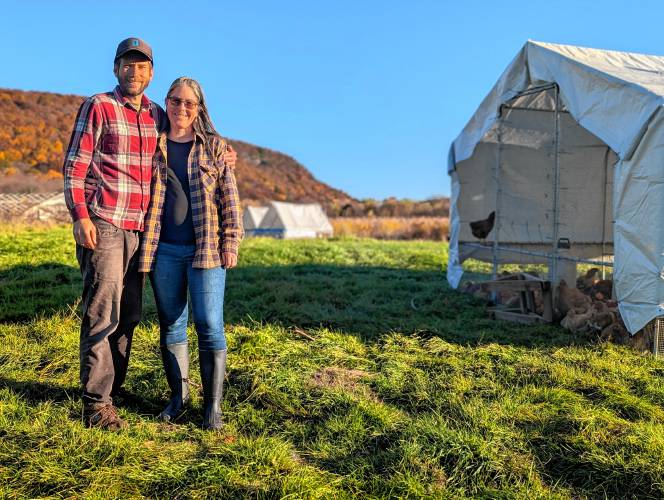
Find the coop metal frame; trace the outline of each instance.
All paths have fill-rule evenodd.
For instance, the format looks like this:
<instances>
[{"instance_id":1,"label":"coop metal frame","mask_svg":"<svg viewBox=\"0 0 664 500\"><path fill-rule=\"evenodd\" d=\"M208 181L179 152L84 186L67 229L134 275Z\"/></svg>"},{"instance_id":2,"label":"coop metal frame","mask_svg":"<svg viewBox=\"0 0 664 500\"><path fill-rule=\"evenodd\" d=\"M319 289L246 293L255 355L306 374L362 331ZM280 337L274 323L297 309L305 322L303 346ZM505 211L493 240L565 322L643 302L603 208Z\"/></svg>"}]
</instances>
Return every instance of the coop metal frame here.
<instances>
[{"instance_id":1,"label":"coop metal frame","mask_svg":"<svg viewBox=\"0 0 664 500\"><path fill-rule=\"evenodd\" d=\"M548 260L548 280L555 284L558 280L558 263L562 261L595 265L601 268L602 278L606 278L606 268L613 268L613 263L607 260L606 221L609 147L606 152L603 182L604 189L603 206L604 219L602 229L601 260L576 257L561 254L559 241L561 220L560 219L560 147L561 137L560 116L561 112L560 91L558 84L553 83L531 88L516 95L512 101L525 96L554 90L553 128L554 132L553 195L552 209L553 215L551 252L542 252L527 250L501 245L500 238L502 224L501 203L502 196L501 177L503 154L503 139L502 120L498 120L496 132L497 146L496 160L493 169L493 178L496 186L495 197L496 204L493 242L490 244L492 268L492 276L494 280L498 277L500 262L499 256L501 252L512 253L542 258ZM490 245L470 242L460 242L464 247L488 250ZM502 105L498 114L502 118L504 109L529 109Z\"/></svg>"},{"instance_id":2,"label":"coop metal frame","mask_svg":"<svg viewBox=\"0 0 664 500\"><path fill-rule=\"evenodd\" d=\"M602 255L601 260L583 258L565 255L561 255L559 242L560 228L560 144L561 140L560 121L560 93L558 85L554 83L530 89L517 95L514 99L528 95L554 90L554 127L553 218L553 227L552 246L550 252L541 252L500 245L500 233L502 222L500 207L502 194L501 181L503 139L502 134L502 119L498 122L496 135L498 143L496 160L493 170L493 175L496 187L496 204L494 232L494 241L489 245L479 243L465 242L461 243L466 247L486 250L490 248L492 255L492 279L497 280L500 265L499 258L499 252L512 253L535 257L540 257L548 260L548 280L552 283L556 283L558 276L558 263L562 261L599 266L605 279L605 268L613 268L613 261L607 261L606 220L608 176L608 163L609 151L608 147L605 157L603 184L604 189L603 204L603 219L601 249ZM652 354L657 358L664 358L664 315L651 321L645 328L645 332L650 338ZM502 117L504 106L502 106L498 115Z\"/></svg>"},{"instance_id":3,"label":"coop metal frame","mask_svg":"<svg viewBox=\"0 0 664 500\"><path fill-rule=\"evenodd\" d=\"M647 324L644 328L644 333L648 335L651 343L651 349L652 353L656 358L661 359L664 355L664 315L654 319Z\"/></svg>"}]
</instances>

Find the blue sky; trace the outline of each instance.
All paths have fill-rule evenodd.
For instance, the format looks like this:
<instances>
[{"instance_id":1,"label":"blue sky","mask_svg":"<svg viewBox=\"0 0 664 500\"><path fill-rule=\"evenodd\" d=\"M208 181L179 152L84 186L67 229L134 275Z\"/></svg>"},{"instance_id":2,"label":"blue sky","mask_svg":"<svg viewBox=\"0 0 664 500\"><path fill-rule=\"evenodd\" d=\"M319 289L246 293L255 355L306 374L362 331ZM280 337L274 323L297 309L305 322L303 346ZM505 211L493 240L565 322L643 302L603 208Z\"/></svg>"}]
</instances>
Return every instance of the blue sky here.
<instances>
[{"instance_id":1,"label":"blue sky","mask_svg":"<svg viewBox=\"0 0 664 500\"><path fill-rule=\"evenodd\" d=\"M445 164L449 146L499 76L527 39L663 55L664 3L652 1L537 1L520 2L419 0L347 0L309 1L301 0L142 2L0 1L3 17L0 33L0 87L88 95L113 88L112 59L118 41L129 36L140 36L152 45L155 55L155 77L146 94L160 103L171 81L184 74L200 80L209 100L213 120L224 135L288 153L309 168L317 178L360 198L396 197L418 199L450 193Z\"/></svg>"}]
</instances>

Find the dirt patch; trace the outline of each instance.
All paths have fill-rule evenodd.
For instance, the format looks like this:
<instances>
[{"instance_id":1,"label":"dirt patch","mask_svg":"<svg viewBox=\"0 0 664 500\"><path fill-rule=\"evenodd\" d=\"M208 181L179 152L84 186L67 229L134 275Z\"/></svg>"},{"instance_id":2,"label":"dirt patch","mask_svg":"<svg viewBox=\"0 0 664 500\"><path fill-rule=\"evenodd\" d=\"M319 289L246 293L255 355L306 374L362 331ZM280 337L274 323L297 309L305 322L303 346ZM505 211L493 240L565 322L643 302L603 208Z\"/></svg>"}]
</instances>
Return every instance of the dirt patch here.
<instances>
[{"instance_id":1,"label":"dirt patch","mask_svg":"<svg viewBox=\"0 0 664 500\"><path fill-rule=\"evenodd\" d=\"M378 399L368 386L361 381L373 378L374 374L361 370L336 367L326 367L314 373L311 378L310 384L316 387L340 389L350 393L363 395L377 401Z\"/></svg>"}]
</instances>

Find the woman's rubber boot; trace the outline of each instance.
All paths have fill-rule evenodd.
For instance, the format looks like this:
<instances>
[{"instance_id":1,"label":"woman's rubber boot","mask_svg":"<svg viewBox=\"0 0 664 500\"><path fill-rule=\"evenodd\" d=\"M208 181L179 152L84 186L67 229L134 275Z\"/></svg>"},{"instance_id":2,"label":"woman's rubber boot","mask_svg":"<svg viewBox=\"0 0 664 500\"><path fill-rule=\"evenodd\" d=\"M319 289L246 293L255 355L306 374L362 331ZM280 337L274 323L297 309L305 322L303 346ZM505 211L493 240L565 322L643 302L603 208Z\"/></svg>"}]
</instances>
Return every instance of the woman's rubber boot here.
<instances>
[{"instance_id":1,"label":"woman's rubber boot","mask_svg":"<svg viewBox=\"0 0 664 500\"><path fill-rule=\"evenodd\" d=\"M158 419L167 422L172 422L183 413L185 405L189 398L189 356L187 343L181 343L161 346L161 350L163 365L165 370L167 381L171 391L171 396L170 401L164 410L158 415Z\"/></svg>"},{"instance_id":2,"label":"woman's rubber boot","mask_svg":"<svg viewBox=\"0 0 664 500\"><path fill-rule=\"evenodd\" d=\"M225 375L226 359L227 350L203 350L199 351L200 368L203 390L204 414L203 422L202 426L204 429L217 430L221 429L223 425L220 406L223 396L223 387Z\"/></svg>"}]
</instances>

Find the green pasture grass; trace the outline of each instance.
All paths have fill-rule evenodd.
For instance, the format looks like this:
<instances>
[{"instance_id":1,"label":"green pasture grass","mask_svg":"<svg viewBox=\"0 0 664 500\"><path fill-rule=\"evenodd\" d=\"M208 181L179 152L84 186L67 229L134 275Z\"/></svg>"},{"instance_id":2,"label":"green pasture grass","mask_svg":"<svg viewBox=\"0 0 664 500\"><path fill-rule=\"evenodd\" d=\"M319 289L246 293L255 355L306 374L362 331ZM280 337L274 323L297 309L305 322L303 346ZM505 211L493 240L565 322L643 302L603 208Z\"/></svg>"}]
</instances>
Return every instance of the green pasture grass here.
<instances>
[{"instance_id":1,"label":"green pasture grass","mask_svg":"<svg viewBox=\"0 0 664 500\"><path fill-rule=\"evenodd\" d=\"M190 330L194 397L185 415L174 425L155 421L168 393L159 358L158 326L150 290L146 287L144 320L137 328L124 399L117 401L130 429L115 434L82 426L78 383L78 345L80 276L75 262L70 227L4 229L0 233L0 497L177 498L563 498L633 497L658 498L664 497L664 363L625 348L574 336L554 326L522 326L488 320L481 302L451 290L443 279L446 245L432 242L394 242L354 239L301 241L247 240L241 246L240 266L227 275L225 318L229 350L226 393L222 406L227 427L220 434L200 431L201 407L195 332ZM479 264L470 270L486 272Z\"/></svg>"}]
</instances>

